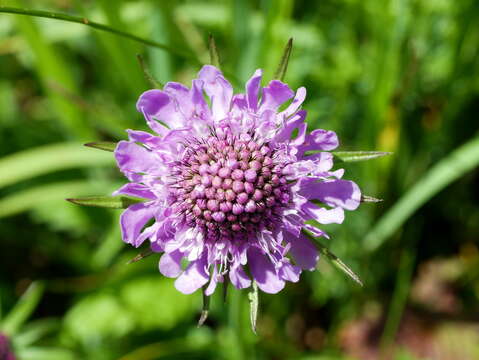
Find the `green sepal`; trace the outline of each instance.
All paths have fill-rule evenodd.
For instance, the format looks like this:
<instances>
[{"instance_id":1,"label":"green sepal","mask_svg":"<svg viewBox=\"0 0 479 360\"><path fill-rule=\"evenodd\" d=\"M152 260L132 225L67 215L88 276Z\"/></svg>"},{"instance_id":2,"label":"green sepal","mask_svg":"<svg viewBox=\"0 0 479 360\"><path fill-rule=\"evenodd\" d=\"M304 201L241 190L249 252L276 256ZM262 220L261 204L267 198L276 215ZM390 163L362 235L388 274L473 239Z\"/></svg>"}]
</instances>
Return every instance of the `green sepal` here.
<instances>
[{"instance_id":1,"label":"green sepal","mask_svg":"<svg viewBox=\"0 0 479 360\"><path fill-rule=\"evenodd\" d=\"M284 78L288 67L289 60L291 53L293 44L293 40L294 39L290 38L287 43L285 47L284 51L277 69L275 73L274 74L273 79L283 81Z\"/></svg>"},{"instance_id":2,"label":"green sepal","mask_svg":"<svg viewBox=\"0 0 479 360\"><path fill-rule=\"evenodd\" d=\"M208 318L210 303L210 296L207 296L205 293L207 286L203 286L202 291L203 305L201 313L197 326L201 327L207 319Z\"/></svg>"},{"instance_id":3,"label":"green sepal","mask_svg":"<svg viewBox=\"0 0 479 360\"><path fill-rule=\"evenodd\" d=\"M154 252L150 249L148 249L140 253L133 258L127 262L127 264L131 264L139 261L153 254Z\"/></svg>"},{"instance_id":4,"label":"green sepal","mask_svg":"<svg viewBox=\"0 0 479 360\"><path fill-rule=\"evenodd\" d=\"M365 161L381 157L392 154L391 152L369 151L334 151L330 152L335 156L335 161L340 162L352 162Z\"/></svg>"},{"instance_id":5,"label":"green sepal","mask_svg":"<svg viewBox=\"0 0 479 360\"><path fill-rule=\"evenodd\" d=\"M259 305L259 293L257 284L253 279L252 284L251 292L250 290L248 293L248 298L250 306L250 318L251 328L252 330L256 335L258 311Z\"/></svg>"},{"instance_id":6,"label":"green sepal","mask_svg":"<svg viewBox=\"0 0 479 360\"><path fill-rule=\"evenodd\" d=\"M144 61L143 57L141 54L137 54L136 56L145 78L153 88L158 89L160 89L164 86L161 82L154 78L154 76L152 75Z\"/></svg>"},{"instance_id":7,"label":"green sepal","mask_svg":"<svg viewBox=\"0 0 479 360\"><path fill-rule=\"evenodd\" d=\"M347 275L354 281L361 286L363 286L363 282L360 280L359 276L352 271L341 259L334 254L324 245L316 238L311 235L305 231L303 232L313 243L321 254L326 257L331 264L335 267L340 270Z\"/></svg>"},{"instance_id":8,"label":"green sepal","mask_svg":"<svg viewBox=\"0 0 479 360\"><path fill-rule=\"evenodd\" d=\"M384 201L381 199L366 195L361 195L361 197L360 201L363 202L376 203Z\"/></svg>"},{"instance_id":9,"label":"green sepal","mask_svg":"<svg viewBox=\"0 0 479 360\"><path fill-rule=\"evenodd\" d=\"M208 39L208 43L210 60L210 64L218 68L219 70L220 66L220 60L217 48L216 43L213 36L210 34Z\"/></svg>"},{"instance_id":10,"label":"green sepal","mask_svg":"<svg viewBox=\"0 0 479 360\"><path fill-rule=\"evenodd\" d=\"M104 141L102 142L92 142L84 144L84 146L85 146L106 151L112 152L116 149L117 143L113 142L108 142Z\"/></svg>"},{"instance_id":11,"label":"green sepal","mask_svg":"<svg viewBox=\"0 0 479 360\"><path fill-rule=\"evenodd\" d=\"M119 196L92 196L77 198L71 198L65 199L68 201L78 205L97 207L117 209L124 209L128 207L133 204L144 202L149 200L121 195Z\"/></svg>"}]
</instances>

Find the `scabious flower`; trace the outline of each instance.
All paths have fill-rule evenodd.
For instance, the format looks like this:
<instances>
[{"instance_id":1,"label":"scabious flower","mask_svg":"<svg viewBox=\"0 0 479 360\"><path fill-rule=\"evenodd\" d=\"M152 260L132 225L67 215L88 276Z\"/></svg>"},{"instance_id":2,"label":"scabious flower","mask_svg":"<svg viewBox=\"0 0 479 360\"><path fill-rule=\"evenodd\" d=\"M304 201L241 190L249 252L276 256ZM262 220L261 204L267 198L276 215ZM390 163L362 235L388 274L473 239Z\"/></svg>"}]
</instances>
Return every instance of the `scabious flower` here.
<instances>
[{"instance_id":1,"label":"scabious flower","mask_svg":"<svg viewBox=\"0 0 479 360\"><path fill-rule=\"evenodd\" d=\"M360 203L361 193L355 182L342 179L343 169L332 171L333 157L329 151L339 146L335 132L317 129L307 134L306 111L299 109L306 96L306 90L303 86L294 93L284 82L273 80L265 87L261 87L262 70L257 70L246 84L245 93L233 94L233 88L216 67L206 64L192 82L191 88L175 82L167 83L162 90L148 90L140 96L136 106L156 135L141 131L128 130L129 140L119 142L114 153L120 169L130 181L115 193L145 198L145 202L131 205L122 214L120 220L123 240L137 248L148 239L152 250L162 253L158 269L164 276L176 278L175 287L183 293L189 294L204 286L206 295L212 294L218 282L224 282L226 277L238 290L249 287L253 279L261 290L268 293L276 293L283 289L286 281L298 282L301 270L314 270L320 255L303 231L318 237L327 236L323 231L304 222L314 220L321 224L342 223L345 210L355 210Z\"/></svg>"}]
</instances>

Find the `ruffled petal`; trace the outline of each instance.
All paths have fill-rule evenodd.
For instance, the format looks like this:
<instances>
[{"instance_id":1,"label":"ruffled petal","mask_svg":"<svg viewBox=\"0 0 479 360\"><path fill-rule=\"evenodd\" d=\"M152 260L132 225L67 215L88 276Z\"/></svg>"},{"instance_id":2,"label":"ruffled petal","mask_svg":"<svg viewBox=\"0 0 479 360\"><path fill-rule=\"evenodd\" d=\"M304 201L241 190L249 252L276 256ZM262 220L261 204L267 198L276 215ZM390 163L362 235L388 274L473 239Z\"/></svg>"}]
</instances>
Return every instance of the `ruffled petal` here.
<instances>
[{"instance_id":1,"label":"ruffled petal","mask_svg":"<svg viewBox=\"0 0 479 360\"><path fill-rule=\"evenodd\" d=\"M114 152L115 157L119 168L130 180L134 181L139 177L135 177L134 174L143 173L148 173L157 167L158 162L154 154L141 146L132 142L124 141L120 141L117 146Z\"/></svg>"},{"instance_id":2,"label":"ruffled petal","mask_svg":"<svg viewBox=\"0 0 479 360\"><path fill-rule=\"evenodd\" d=\"M332 209L328 209L320 207L310 202L308 202L302 205L301 209L309 218L307 219L312 219L317 221L322 224L329 224L334 223L341 224L344 220L344 211L341 207L337 207Z\"/></svg>"},{"instance_id":3,"label":"ruffled petal","mask_svg":"<svg viewBox=\"0 0 479 360\"><path fill-rule=\"evenodd\" d=\"M178 105L178 110L183 114L186 119L189 119L193 114L195 110L195 107L191 97L189 88L180 83L174 82L167 82L164 87L163 90L171 96L175 100Z\"/></svg>"},{"instance_id":4,"label":"ruffled petal","mask_svg":"<svg viewBox=\"0 0 479 360\"><path fill-rule=\"evenodd\" d=\"M259 110L261 112L265 110L272 110L276 111L282 104L293 97L294 95L293 91L284 83L278 80L272 80L268 85L268 86L263 88L263 95L261 105Z\"/></svg>"},{"instance_id":5,"label":"ruffled petal","mask_svg":"<svg viewBox=\"0 0 479 360\"><path fill-rule=\"evenodd\" d=\"M142 229L151 218L153 218L156 210L155 207L144 203L138 203L130 206L125 210L123 212L120 217L120 222L123 241L127 243L131 244L136 247L140 246L143 241L139 241L139 237Z\"/></svg>"},{"instance_id":6,"label":"ruffled petal","mask_svg":"<svg viewBox=\"0 0 479 360\"><path fill-rule=\"evenodd\" d=\"M146 91L142 94L137 102L137 109L144 114L145 117L150 128L162 136L167 133L169 129L181 128L185 126L186 122L184 116L178 109L177 103L166 92L156 89ZM162 123L167 125L167 129Z\"/></svg>"},{"instance_id":7,"label":"ruffled petal","mask_svg":"<svg viewBox=\"0 0 479 360\"><path fill-rule=\"evenodd\" d=\"M314 270L319 259L319 255L317 249L305 235L301 234L299 236L295 237L288 235L285 236L285 238L289 243L291 245L290 252L295 262L301 269L308 270Z\"/></svg>"},{"instance_id":8,"label":"ruffled petal","mask_svg":"<svg viewBox=\"0 0 479 360\"><path fill-rule=\"evenodd\" d=\"M305 136L306 127L305 120L307 112L303 110L297 112L294 116L290 118L280 127L273 140L276 143L286 142L290 141L294 130L298 129L301 131L298 131L297 144L300 145L304 142Z\"/></svg>"},{"instance_id":9,"label":"ruffled petal","mask_svg":"<svg viewBox=\"0 0 479 360\"><path fill-rule=\"evenodd\" d=\"M160 273L167 277L174 278L178 277L182 271L181 265L181 261L183 257L183 253L179 251L174 251L170 253L164 253L161 257L159 263L159 269Z\"/></svg>"},{"instance_id":10,"label":"ruffled petal","mask_svg":"<svg viewBox=\"0 0 479 360\"><path fill-rule=\"evenodd\" d=\"M279 269L278 273L280 277L284 280L292 282L296 282L299 281L300 276L301 272L301 268L298 266L293 265L288 262L284 262Z\"/></svg>"},{"instance_id":11,"label":"ruffled petal","mask_svg":"<svg viewBox=\"0 0 479 360\"><path fill-rule=\"evenodd\" d=\"M147 132L128 129L129 130L126 130L129 136L130 141L135 142L139 142L145 145L150 149L154 149L161 145L162 141L162 139Z\"/></svg>"},{"instance_id":12,"label":"ruffled petal","mask_svg":"<svg viewBox=\"0 0 479 360\"><path fill-rule=\"evenodd\" d=\"M278 275L274 266L271 262L258 248L254 247L250 247L248 250L248 261L250 270L253 277L261 290L267 293L271 293L272 294L277 293L283 289L285 285L285 281L281 279Z\"/></svg>"},{"instance_id":13,"label":"ruffled petal","mask_svg":"<svg viewBox=\"0 0 479 360\"><path fill-rule=\"evenodd\" d=\"M175 286L177 290L185 294L190 294L194 292L200 288L208 282L209 276L206 270L206 257L204 256L199 259L190 263L186 270L179 276L175 282Z\"/></svg>"},{"instance_id":14,"label":"ruffled petal","mask_svg":"<svg viewBox=\"0 0 479 360\"><path fill-rule=\"evenodd\" d=\"M304 102L306 95L306 89L305 87L301 87L297 89L296 94L293 100L289 106L282 112L279 115L284 117L288 117L294 114L302 104Z\"/></svg>"},{"instance_id":15,"label":"ruffled petal","mask_svg":"<svg viewBox=\"0 0 479 360\"><path fill-rule=\"evenodd\" d=\"M146 199L150 199L152 200L156 198L155 194L151 191L150 191L148 187L142 184L136 183L127 183L113 193L113 195L121 195L119 194L130 196L142 198Z\"/></svg>"},{"instance_id":16,"label":"ruffled petal","mask_svg":"<svg viewBox=\"0 0 479 360\"><path fill-rule=\"evenodd\" d=\"M246 84L246 99L248 107L253 111L256 111L258 107L258 97L260 86L262 75L262 71L261 69L257 69L253 75L248 81Z\"/></svg>"},{"instance_id":17,"label":"ruffled petal","mask_svg":"<svg viewBox=\"0 0 479 360\"><path fill-rule=\"evenodd\" d=\"M329 151L334 149L338 147L339 141L336 132L320 129L316 129L311 132L306 138L305 142L299 150L303 152L306 151L312 150Z\"/></svg>"},{"instance_id":18,"label":"ruffled petal","mask_svg":"<svg viewBox=\"0 0 479 360\"><path fill-rule=\"evenodd\" d=\"M317 181L313 178L301 181L301 185L300 194L311 200L316 199L331 207L340 207L347 210L355 210L360 205L361 197L361 192L357 184L351 181L338 179L334 180Z\"/></svg>"},{"instance_id":19,"label":"ruffled petal","mask_svg":"<svg viewBox=\"0 0 479 360\"><path fill-rule=\"evenodd\" d=\"M204 82L204 90L211 100L213 117L217 120L220 120L226 117L230 109L231 101L233 94L233 89L231 85L223 76L220 70L211 65L206 65L199 71L198 78Z\"/></svg>"},{"instance_id":20,"label":"ruffled petal","mask_svg":"<svg viewBox=\"0 0 479 360\"><path fill-rule=\"evenodd\" d=\"M241 265L233 267L232 267L229 272L229 277L232 284L238 289L248 288L251 284L251 281L243 269Z\"/></svg>"}]
</instances>

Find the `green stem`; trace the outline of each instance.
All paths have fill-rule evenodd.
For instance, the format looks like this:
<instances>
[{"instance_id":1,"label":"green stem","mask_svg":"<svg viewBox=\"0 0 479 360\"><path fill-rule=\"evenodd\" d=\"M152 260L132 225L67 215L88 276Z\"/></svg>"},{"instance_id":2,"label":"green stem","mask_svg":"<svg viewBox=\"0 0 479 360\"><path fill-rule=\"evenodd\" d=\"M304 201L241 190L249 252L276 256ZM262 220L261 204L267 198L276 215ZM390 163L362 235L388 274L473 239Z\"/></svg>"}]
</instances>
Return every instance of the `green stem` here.
<instances>
[{"instance_id":1,"label":"green stem","mask_svg":"<svg viewBox=\"0 0 479 360\"><path fill-rule=\"evenodd\" d=\"M0 13L6 13L29 16L47 18L82 24L93 28L111 33L126 38L128 38L143 44L161 49L182 57L194 61L195 63L202 64L199 60L191 54L188 54L166 45L119 30L106 25L91 21L84 17L74 16L56 12L37 10L25 9L10 7L0 6Z\"/></svg>"}]
</instances>

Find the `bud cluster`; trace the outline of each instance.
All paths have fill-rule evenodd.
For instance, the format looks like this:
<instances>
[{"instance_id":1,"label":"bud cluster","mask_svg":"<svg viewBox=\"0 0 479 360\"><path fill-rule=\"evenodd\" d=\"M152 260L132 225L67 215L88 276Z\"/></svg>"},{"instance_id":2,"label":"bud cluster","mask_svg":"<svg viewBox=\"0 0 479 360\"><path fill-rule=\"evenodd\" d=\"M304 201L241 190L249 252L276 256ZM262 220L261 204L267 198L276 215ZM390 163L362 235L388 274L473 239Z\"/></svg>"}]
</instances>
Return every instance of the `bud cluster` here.
<instances>
[{"instance_id":1,"label":"bud cluster","mask_svg":"<svg viewBox=\"0 0 479 360\"><path fill-rule=\"evenodd\" d=\"M185 216L190 225L200 227L207 236L217 238L221 236L232 238L239 232L254 232L264 227L269 228L277 215L290 200L290 191L287 181L282 175L285 164L280 162L276 152L267 144L258 142L245 134L239 139L232 136L223 136L213 135L202 141L189 145L182 160L174 168L173 200L172 205Z\"/></svg>"}]
</instances>

